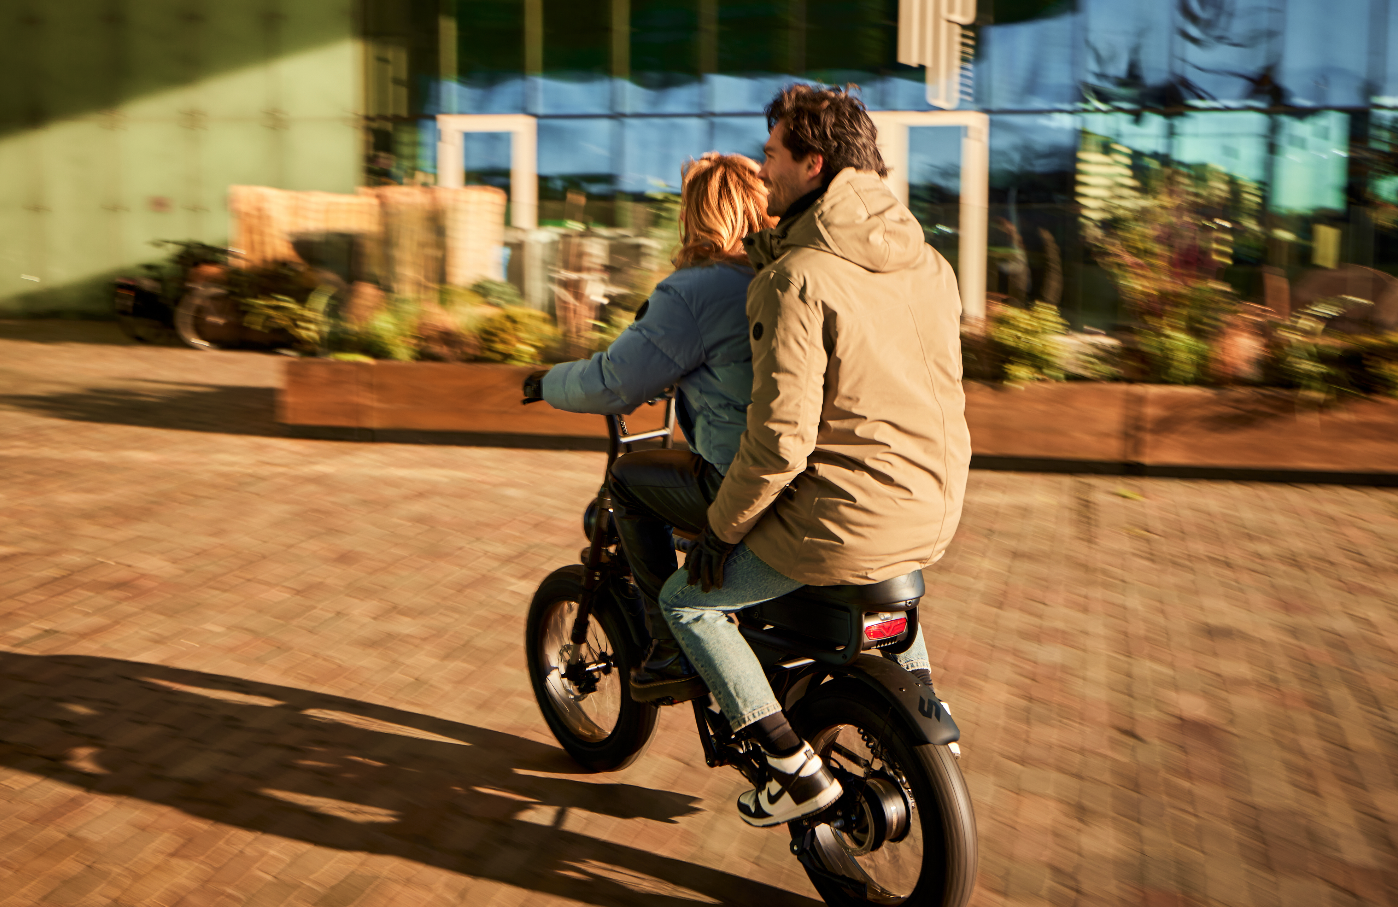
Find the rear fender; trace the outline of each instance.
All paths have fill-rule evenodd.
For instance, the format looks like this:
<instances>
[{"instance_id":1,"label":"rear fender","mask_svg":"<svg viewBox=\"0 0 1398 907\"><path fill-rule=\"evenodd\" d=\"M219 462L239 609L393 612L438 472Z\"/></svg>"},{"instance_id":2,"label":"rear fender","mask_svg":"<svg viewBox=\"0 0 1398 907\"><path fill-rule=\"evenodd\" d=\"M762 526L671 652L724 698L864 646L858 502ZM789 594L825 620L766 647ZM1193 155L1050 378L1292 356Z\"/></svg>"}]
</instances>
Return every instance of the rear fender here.
<instances>
[{"instance_id":1,"label":"rear fender","mask_svg":"<svg viewBox=\"0 0 1398 907\"><path fill-rule=\"evenodd\" d=\"M960 739L959 729L942 703L935 696L932 687L919 684L914 677L895 662L881 656L865 653L844 665L824 665L797 680L786 691L784 696L786 708L799 709L799 701L827 678L831 681L859 685L866 694L872 694L882 700L887 707L890 719L902 725L910 739L917 745L928 744L945 745Z\"/></svg>"}]
</instances>

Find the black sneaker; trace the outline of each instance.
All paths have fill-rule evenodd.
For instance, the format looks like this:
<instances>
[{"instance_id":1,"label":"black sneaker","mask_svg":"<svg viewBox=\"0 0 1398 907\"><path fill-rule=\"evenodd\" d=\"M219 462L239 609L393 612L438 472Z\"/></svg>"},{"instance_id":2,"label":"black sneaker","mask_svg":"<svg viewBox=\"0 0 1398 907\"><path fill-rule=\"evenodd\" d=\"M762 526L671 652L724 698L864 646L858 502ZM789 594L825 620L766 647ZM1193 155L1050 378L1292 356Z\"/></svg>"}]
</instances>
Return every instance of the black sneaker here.
<instances>
[{"instance_id":1,"label":"black sneaker","mask_svg":"<svg viewBox=\"0 0 1398 907\"><path fill-rule=\"evenodd\" d=\"M757 827L767 827L784 823L823 810L835 802L842 794L842 787L808 744L803 743L802 748L791 756L781 757L766 753L768 775L765 785L740 795L737 805L742 818L748 824Z\"/></svg>"}]
</instances>

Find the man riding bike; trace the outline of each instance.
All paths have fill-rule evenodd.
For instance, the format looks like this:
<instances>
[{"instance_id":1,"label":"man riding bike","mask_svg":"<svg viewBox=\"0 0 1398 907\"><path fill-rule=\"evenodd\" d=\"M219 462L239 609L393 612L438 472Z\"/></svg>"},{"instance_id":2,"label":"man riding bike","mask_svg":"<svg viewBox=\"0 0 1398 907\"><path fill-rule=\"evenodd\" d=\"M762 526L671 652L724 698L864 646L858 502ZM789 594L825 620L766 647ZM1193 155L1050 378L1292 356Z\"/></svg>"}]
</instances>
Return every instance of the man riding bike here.
<instances>
[{"instance_id":1,"label":"man riding bike","mask_svg":"<svg viewBox=\"0 0 1398 907\"><path fill-rule=\"evenodd\" d=\"M756 163L743 156L708 153L684 166L681 193L681 244L674 261L678 269L659 284L634 321L603 353L531 374L525 384L525 402L541 399L562 410L601 414L627 414L668 387L676 387L680 422L694 452L671 450L638 451L617 459L609 476L617 528L644 601L653 644L645 663L632 673L632 689L638 699L687 698L703 694L704 688L687 664L656 604L661 586L678 569L671 527L698 533L706 523L705 514L739 445L752 385L751 356L745 307L747 286L754 274L741 244L744 237L773 223L764 213L767 201Z\"/></svg>"},{"instance_id":2,"label":"man riding bike","mask_svg":"<svg viewBox=\"0 0 1398 907\"><path fill-rule=\"evenodd\" d=\"M766 110L770 133L760 174L769 191L768 213L782 220L745 240L756 273L746 296L754 382L742 443L707 513L707 525L688 558L687 572L671 575L660 595L661 611L731 725L763 747L768 767L766 783L739 797L739 812L748 825L771 826L822 810L839 798L840 786L809 745L794 732L775 698L759 662L727 614L777 597L804 585L871 584L903 575L935 563L947 549L960 515L970 456L959 352L960 301L952 268L925 242L920 224L880 181L887 171L876 145L876 130L861 101L846 91L797 85L780 92ZM930 682L928 654L920 630L912 647L894 658L922 682Z\"/></svg>"}]
</instances>

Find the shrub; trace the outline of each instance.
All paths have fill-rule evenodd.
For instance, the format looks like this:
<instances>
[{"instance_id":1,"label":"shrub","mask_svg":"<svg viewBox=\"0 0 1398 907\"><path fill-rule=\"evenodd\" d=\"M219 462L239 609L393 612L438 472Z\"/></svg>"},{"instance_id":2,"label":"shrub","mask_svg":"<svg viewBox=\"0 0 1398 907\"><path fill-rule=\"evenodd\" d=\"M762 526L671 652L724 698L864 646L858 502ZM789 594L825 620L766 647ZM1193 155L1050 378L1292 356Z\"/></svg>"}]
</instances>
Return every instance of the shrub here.
<instances>
[{"instance_id":1,"label":"shrub","mask_svg":"<svg viewBox=\"0 0 1398 907\"><path fill-rule=\"evenodd\" d=\"M283 331L292 337L294 347L303 352L314 352L324 341L329 322L325 314L326 306L332 294L331 288L323 287L312 292L305 303L280 295L239 299L239 303L243 311L243 321L246 326L255 330L268 332Z\"/></svg>"},{"instance_id":2,"label":"shrub","mask_svg":"<svg viewBox=\"0 0 1398 907\"><path fill-rule=\"evenodd\" d=\"M518 288L507 282L488 279L483 279L472 285L470 291L478 296L488 304L502 307L511 306L519 306L523 303Z\"/></svg>"},{"instance_id":3,"label":"shrub","mask_svg":"<svg viewBox=\"0 0 1398 907\"><path fill-rule=\"evenodd\" d=\"M1148 378L1153 381L1169 384L1198 384L1206 377L1211 355L1210 345L1169 320L1147 319L1146 323L1133 333L1134 347L1140 356Z\"/></svg>"},{"instance_id":4,"label":"shrub","mask_svg":"<svg viewBox=\"0 0 1398 907\"><path fill-rule=\"evenodd\" d=\"M1398 396L1398 335L1368 336L1325 335L1313 327L1308 329L1302 317L1278 327L1268 344L1265 373L1269 383L1298 390L1311 396L1326 399L1346 394L1381 394Z\"/></svg>"},{"instance_id":5,"label":"shrub","mask_svg":"<svg viewBox=\"0 0 1398 907\"><path fill-rule=\"evenodd\" d=\"M539 311L520 307L509 307L484 320L479 326L480 358L489 361L528 365L537 364L543 361L546 352L560 341L559 331L547 315Z\"/></svg>"},{"instance_id":6,"label":"shrub","mask_svg":"<svg viewBox=\"0 0 1398 907\"><path fill-rule=\"evenodd\" d=\"M395 299L377 309L360 324L339 323L332 327L325 344L335 352L356 353L376 359L411 361L417 357L415 334L417 315L412 305L400 299Z\"/></svg>"},{"instance_id":7,"label":"shrub","mask_svg":"<svg viewBox=\"0 0 1398 907\"><path fill-rule=\"evenodd\" d=\"M463 326L457 315L437 306L429 306L424 310L417 323L416 338L419 359L450 362L468 361L477 357L480 351L480 342L476 332Z\"/></svg>"},{"instance_id":8,"label":"shrub","mask_svg":"<svg viewBox=\"0 0 1398 907\"><path fill-rule=\"evenodd\" d=\"M1044 379L1061 380L1065 377L1061 362L1063 354L1061 339L1067 330L1067 325L1054 306L1039 301L1027 309L1001 305L993 308L988 314L983 331L966 333L962 338L963 363L966 377L973 379L1019 383Z\"/></svg>"}]
</instances>

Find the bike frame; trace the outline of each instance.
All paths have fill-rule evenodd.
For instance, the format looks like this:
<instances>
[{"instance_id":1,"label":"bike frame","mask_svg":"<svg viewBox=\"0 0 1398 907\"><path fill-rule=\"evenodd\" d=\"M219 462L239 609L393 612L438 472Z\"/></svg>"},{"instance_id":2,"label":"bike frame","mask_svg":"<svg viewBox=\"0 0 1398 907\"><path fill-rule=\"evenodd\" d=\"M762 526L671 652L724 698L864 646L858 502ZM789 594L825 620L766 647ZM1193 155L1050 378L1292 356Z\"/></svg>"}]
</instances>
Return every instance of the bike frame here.
<instances>
[{"instance_id":1,"label":"bike frame","mask_svg":"<svg viewBox=\"0 0 1398 907\"><path fill-rule=\"evenodd\" d=\"M586 671L582 661L582 644L586 641L587 627L596 597L606 578L609 561L606 552L613 505L608 481L604 478L596 499L598 513L593 525L585 558L583 591L570 636L573 647L564 676L580 687L595 686L595 681ZM608 428L607 475L618 457L631 451L635 444L658 439L665 450L673 447L677 412L675 392L671 389L664 394L665 406L664 428L629 434L623 415L606 414Z\"/></svg>"}]
</instances>

